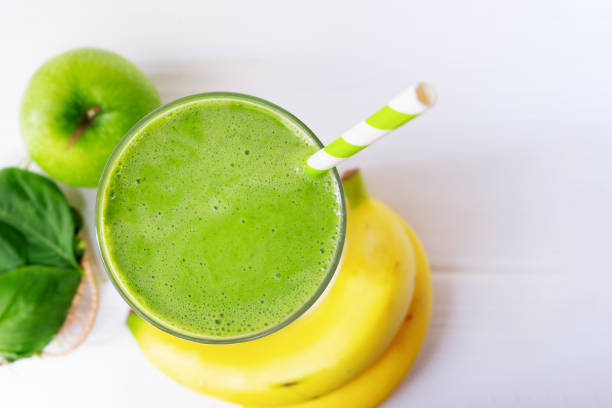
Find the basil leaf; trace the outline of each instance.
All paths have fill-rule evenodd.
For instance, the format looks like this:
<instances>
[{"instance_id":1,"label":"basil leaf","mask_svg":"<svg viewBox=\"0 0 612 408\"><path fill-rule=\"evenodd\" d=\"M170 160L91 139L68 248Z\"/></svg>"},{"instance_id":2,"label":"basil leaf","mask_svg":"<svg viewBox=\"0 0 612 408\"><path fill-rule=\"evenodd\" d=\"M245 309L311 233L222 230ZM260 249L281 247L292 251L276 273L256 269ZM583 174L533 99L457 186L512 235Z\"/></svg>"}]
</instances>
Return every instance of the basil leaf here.
<instances>
[{"instance_id":1,"label":"basil leaf","mask_svg":"<svg viewBox=\"0 0 612 408\"><path fill-rule=\"evenodd\" d=\"M28 249L27 254L29 263L56 266L65 266L78 267L74 252L75 228L73 215L66 199L55 183L43 176L27 171L14 168L7 168L0 171L0 220L10 225L21 232L26 240Z\"/></svg>"},{"instance_id":2,"label":"basil leaf","mask_svg":"<svg viewBox=\"0 0 612 408\"><path fill-rule=\"evenodd\" d=\"M0 274L19 267L25 265L27 261L26 254L26 244L25 239L21 233L7 224L0 222Z\"/></svg>"},{"instance_id":3,"label":"basil leaf","mask_svg":"<svg viewBox=\"0 0 612 408\"><path fill-rule=\"evenodd\" d=\"M76 234L80 231L83 226L83 220L82 216L79 211L75 208L71 206L70 208L75 228L74 233Z\"/></svg>"},{"instance_id":4,"label":"basil leaf","mask_svg":"<svg viewBox=\"0 0 612 408\"><path fill-rule=\"evenodd\" d=\"M9 362L39 353L51 340L58 331L65 319L81 279L81 274L79 270L72 268L63 268L35 265L30 265L13 270L0 275L0 355L4 360Z\"/></svg>"},{"instance_id":5,"label":"basil leaf","mask_svg":"<svg viewBox=\"0 0 612 408\"><path fill-rule=\"evenodd\" d=\"M73 248L75 259L80 262L84 253L85 247L85 241L79 238L78 233L82 228L84 222L82 216L79 211L75 208L71 206L70 208L72 214L75 227L75 234L77 234L73 244L75 248Z\"/></svg>"}]
</instances>

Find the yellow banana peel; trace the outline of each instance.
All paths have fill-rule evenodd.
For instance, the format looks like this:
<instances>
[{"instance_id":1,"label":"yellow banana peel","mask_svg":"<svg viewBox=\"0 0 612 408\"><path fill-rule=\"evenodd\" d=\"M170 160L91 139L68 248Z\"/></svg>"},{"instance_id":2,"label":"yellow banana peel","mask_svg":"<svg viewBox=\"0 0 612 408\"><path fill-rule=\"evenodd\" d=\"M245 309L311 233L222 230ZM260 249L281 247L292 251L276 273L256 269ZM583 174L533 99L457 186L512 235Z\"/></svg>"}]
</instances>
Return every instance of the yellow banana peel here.
<instances>
[{"instance_id":1,"label":"yellow banana peel","mask_svg":"<svg viewBox=\"0 0 612 408\"><path fill-rule=\"evenodd\" d=\"M229 345L204 345L176 338L152 326L132 313L128 319L128 325L145 356L159 369L171 378L193 390L245 406L346 407L374 407L397 386L412 363L424 338L431 310L431 291L427 262L417 238L400 217L383 204L368 197L359 172L351 174L344 184L350 206L344 261L331 288L315 308L284 329L263 338L244 343Z\"/></svg>"},{"instance_id":2,"label":"yellow banana peel","mask_svg":"<svg viewBox=\"0 0 612 408\"><path fill-rule=\"evenodd\" d=\"M380 357L366 370L351 381L338 389L320 397L295 404L279 406L277 408L374 408L384 401L400 384L414 363L425 339L431 316L433 298L429 267L425 253L416 235L409 226L405 225L406 231L411 237L416 252L417 262L415 289L411 307L393 341ZM245 406L245 408L266 408L266 406Z\"/></svg>"}]
</instances>

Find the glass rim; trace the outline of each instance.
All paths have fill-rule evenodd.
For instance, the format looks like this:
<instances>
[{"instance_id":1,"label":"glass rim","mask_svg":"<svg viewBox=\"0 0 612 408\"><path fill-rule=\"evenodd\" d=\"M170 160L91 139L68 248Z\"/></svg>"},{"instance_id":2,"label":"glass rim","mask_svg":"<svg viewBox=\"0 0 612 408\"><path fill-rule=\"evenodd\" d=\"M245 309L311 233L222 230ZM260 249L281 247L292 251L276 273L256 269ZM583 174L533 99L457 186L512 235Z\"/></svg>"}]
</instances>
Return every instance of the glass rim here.
<instances>
[{"instance_id":1,"label":"glass rim","mask_svg":"<svg viewBox=\"0 0 612 408\"><path fill-rule=\"evenodd\" d=\"M226 337L203 335L182 330L156 317L138 302L123 285L114 272L108 255L102 230L104 191L108 183L110 174L115 163L133 138L143 128L160 116L176 108L189 103L212 99L222 99L239 101L256 105L276 114L302 131L320 148L324 147L322 143L311 129L295 116L278 105L257 97L245 94L230 92L210 92L196 94L180 98L163 105L147 114L128 130L109 156L97 187L95 210L96 238L98 248L106 274L119 294L135 313L146 321L164 332L183 339L205 344L233 344L249 341L269 335L287 326L303 315L312 308L327 290L340 266L345 243L347 223L347 216L346 203L342 181L336 168L330 170L338 188L340 212L339 238L332 262L317 289L309 299L299 308L280 322L262 330L242 335Z\"/></svg>"}]
</instances>

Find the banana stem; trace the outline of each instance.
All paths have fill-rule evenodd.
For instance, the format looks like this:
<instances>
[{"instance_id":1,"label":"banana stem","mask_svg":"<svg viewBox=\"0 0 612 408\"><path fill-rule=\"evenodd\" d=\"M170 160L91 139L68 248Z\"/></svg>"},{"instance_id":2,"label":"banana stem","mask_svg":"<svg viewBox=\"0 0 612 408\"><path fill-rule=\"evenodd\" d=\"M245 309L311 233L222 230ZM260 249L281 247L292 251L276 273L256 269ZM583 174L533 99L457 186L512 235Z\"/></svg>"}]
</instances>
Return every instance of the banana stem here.
<instances>
[{"instance_id":1,"label":"banana stem","mask_svg":"<svg viewBox=\"0 0 612 408\"><path fill-rule=\"evenodd\" d=\"M342 178L344 190L347 198L352 208L356 208L364 201L369 197L369 195L362 176L360 169L353 169L345 172Z\"/></svg>"}]
</instances>

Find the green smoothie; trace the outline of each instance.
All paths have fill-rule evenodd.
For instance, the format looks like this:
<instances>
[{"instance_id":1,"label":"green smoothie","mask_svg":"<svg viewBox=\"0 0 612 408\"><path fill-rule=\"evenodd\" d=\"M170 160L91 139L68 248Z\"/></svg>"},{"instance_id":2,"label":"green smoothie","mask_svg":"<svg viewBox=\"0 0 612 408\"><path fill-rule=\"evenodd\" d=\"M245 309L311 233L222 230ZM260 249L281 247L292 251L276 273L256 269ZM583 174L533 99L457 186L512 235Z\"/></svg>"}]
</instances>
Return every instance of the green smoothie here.
<instances>
[{"instance_id":1,"label":"green smoothie","mask_svg":"<svg viewBox=\"0 0 612 408\"><path fill-rule=\"evenodd\" d=\"M112 278L128 301L151 321L180 335L193 338L230 338L262 333L282 324L311 304L326 286L338 261L344 234L344 211L339 182L333 172L315 180L304 173L304 161L320 147L314 137L299 121L279 108L254 98L230 94L208 94L183 99L165 107L144 120L126 138L109 162L99 193L98 233L102 254Z\"/></svg>"}]
</instances>

